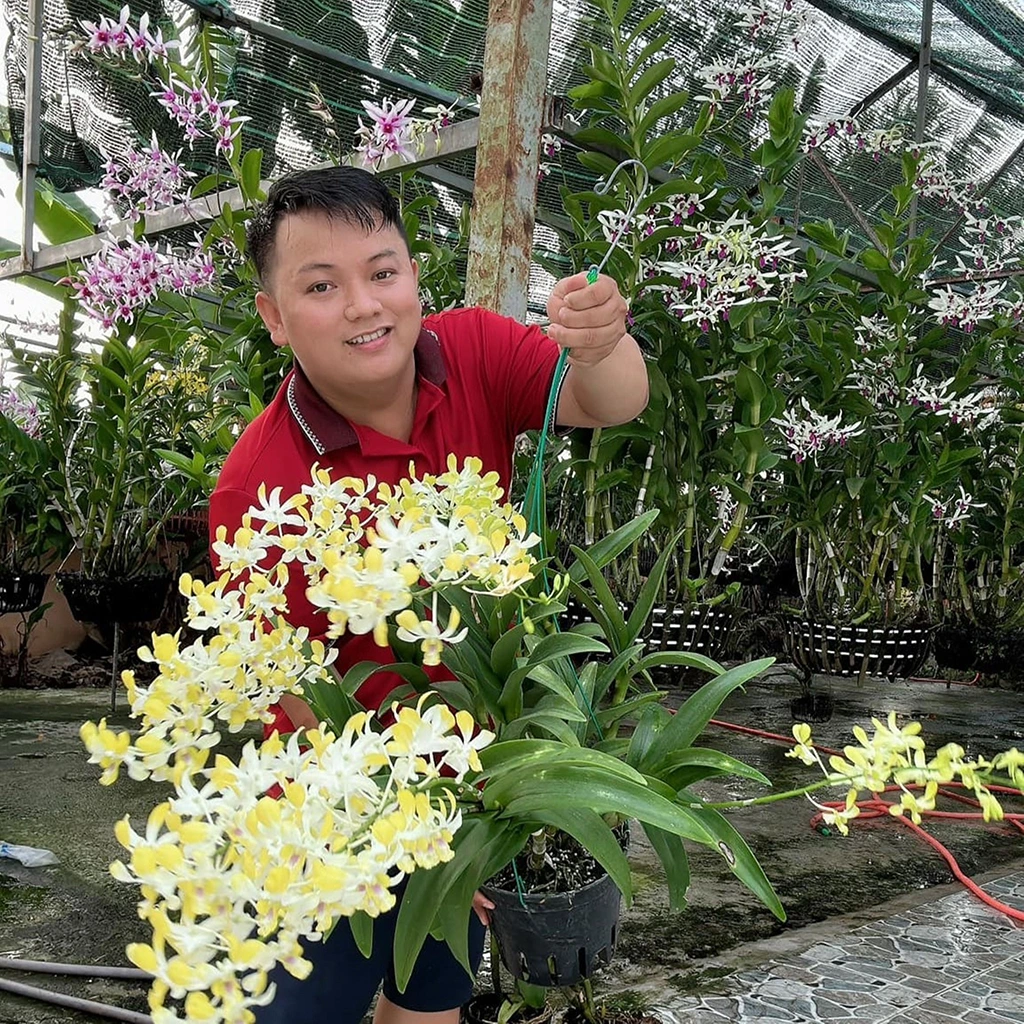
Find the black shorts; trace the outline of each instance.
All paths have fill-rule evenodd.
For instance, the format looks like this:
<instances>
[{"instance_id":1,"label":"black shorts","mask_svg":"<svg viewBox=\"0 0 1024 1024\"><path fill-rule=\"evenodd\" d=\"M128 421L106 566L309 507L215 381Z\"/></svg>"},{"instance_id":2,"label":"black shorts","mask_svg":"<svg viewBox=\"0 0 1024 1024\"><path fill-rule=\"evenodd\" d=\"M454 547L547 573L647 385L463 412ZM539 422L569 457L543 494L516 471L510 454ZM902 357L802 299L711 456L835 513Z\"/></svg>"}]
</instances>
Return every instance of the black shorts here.
<instances>
[{"instance_id":1,"label":"black shorts","mask_svg":"<svg viewBox=\"0 0 1024 1024\"><path fill-rule=\"evenodd\" d=\"M446 943L427 937L405 991L399 992L395 983L393 946L398 910L398 904L390 912L375 919L371 957L364 957L356 945L347 920L339 920L327 942L304 943L304 956L313 963L313 970L305 980L298 980L279 967L270 974L270 981L277 985L276 997L269 1006L255 1009L258 1024L360 1024L380 986L390 1001L406 1010L425 1013L447 1011L461 1006L472 996L473 980L454 957ZM468 926L470 961L475 974L482 956L485 928L471 910Z\"/></svg>"}]
</instances>

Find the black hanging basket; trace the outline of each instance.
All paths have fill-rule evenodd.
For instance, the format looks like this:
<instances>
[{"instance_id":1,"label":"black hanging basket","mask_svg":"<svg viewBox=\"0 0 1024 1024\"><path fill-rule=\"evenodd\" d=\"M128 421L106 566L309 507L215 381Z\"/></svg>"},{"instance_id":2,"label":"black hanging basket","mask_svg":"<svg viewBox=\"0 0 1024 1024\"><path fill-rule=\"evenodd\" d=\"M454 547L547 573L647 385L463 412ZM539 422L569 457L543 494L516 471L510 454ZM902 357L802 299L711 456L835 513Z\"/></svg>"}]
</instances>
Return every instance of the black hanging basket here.
<instances>
[{"instance_id":1,"label":"black hanging basket","mask_svg":"<svg viewBox=\"0 0 1024 1024\"><path fill-rule=\"evenodd\" d=\"M61 589L76 620L101 625L147 622L156 619L161 615L172 578L168 574L139 576L124 578L92 577L79 573L60 573L58 579Z\"/></svg>"},{"instance_id":2,"label":"black hanging basket","mask_svg":"<svg viewBox=\"0 0 1024 1024\"><path fill-rule=\"evenodd\" d=\"M675 608L655 607L652 611L645 636L649 650L694 652L711 658L718 658L727 650L736 622L736 615L732 608L700 606L693 606L686 608Z\"/></svg>"},{"instance_id":3,"label":"black hanging basket","mask_svg":"<svg viewBox=\"0 0 1024 1024\"><path fill-rule=\"evenodd\" d=\"M0 614L28 612L37 608L41 604L49 575L42 573L20 573L14 574L0 573Z\"/></svg>"},{"instance_id":4,"label":"black hanging basket","mask_svg":"<svg viewBox=\"0 0 1024 1024\"><path fill-rule=\"evenodd\" d=\"M732 608L700 606L669 609L663 606L654 606L642 637L647 642L647 651L690 651L717 659L726 651L738 618ZM593 620L587 608L570 598L561 620L566 628ZM618 605L626 617L632 612L630 606L620 601Z\"/></svg>"},{"instance_id":5,"label":"black hanging basket","mask_svg":"<svg viewBox=\"0 0 1024 1024\"><path fill-rule=\"evenodd\" d=\"M569 893L541 894L523 894L521 903L518 892L484 886L481 891L496 905L491 914L491 924L504 964L514 977L540 986L553 987L572 985L591 976L599 965L609 963L616 945L621 905L621 894L609 875L605 875L580 889Z\"/></svg>"},{"instance_id":6,"label":"black hanging basket","mask_svg":"<svg viewBox=\"0 0 1024 1024\"><path fill-rule=\"evenodd\" d=\"M822 624L802 619L790 618L784 620L784 642L786 653L796 666L808 675L821 674L849 677L871 677L891 679L909 678L920 671L929 654L931 645L931 629L923 626L908 627L842 626L829 623Z\"/></svg>"}]
</instances>

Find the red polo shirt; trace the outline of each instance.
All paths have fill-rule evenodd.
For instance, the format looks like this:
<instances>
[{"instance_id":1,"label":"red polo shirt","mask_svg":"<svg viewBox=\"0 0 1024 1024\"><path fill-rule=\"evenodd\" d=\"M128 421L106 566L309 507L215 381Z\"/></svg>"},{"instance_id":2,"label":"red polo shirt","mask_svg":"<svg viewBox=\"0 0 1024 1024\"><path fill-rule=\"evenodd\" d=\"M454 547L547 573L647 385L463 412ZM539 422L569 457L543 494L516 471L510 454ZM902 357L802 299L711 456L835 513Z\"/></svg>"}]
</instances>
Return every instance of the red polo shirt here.
<instances>
[{"instance_id":1,"label":"red polo shirt","mask_svg":"<svg viewBox=\"0 0 1024 1024\"><path fill-rule=\"evenodd\" d=\"M332 471L332 477L373 475L379 481L393 484L408 476L410 460L415 462L417 473L443 474L448 455L480 457L485 471L497 471L504 491L509 494L515 437L524 431L541 427L559 348L542 331L475 307L426 316L415 352L419 388L412 432L407 444L345 419L320 398L297 364L267 408L245 429L227 458L210 501L211 541L218 525L226 525L230 537L256 498L259 486L282 487L284 497L297 492L309 481L314 462ZM295 573L289 591L289 619L294 626L308 626L313 637L322 637L329 623L305 598L305 579ZM367 636L341 637L337 666L342 671L361 661L392 662L394 655ZM379 673L368 680L356 695L363 705L375 709L400 679L393 674ZM283 731L292 727L283 713L276 724ZM435 678L449 678L439 671Z\"/></svg>"}]
</instances>

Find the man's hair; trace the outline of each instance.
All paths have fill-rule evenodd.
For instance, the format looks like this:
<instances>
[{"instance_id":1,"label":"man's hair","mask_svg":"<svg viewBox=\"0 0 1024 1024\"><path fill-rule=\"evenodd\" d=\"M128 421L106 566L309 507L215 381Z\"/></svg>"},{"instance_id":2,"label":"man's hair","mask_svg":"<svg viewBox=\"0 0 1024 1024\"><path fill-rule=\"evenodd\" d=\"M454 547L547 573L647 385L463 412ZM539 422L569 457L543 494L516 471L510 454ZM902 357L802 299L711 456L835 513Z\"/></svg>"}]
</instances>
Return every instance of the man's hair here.
<instances>
[{"instance_id":1,"label":"man's hair","mask_svg":"<svg viewBox=\"0 0 1024 1024\"><path fill-rule=\"evenodd\" d=\"M278 225L289 214L314 213L360 226L368 232L390 227L398 231L408 249L409 245L397 200L387 187L372 173L356 167L339 166L291 173L275 181L270 188L265 202L256 209L247 226L247 250L254 263L260 283L266 286L272 267L273 253Z\"/></svg>"}]
</instances>

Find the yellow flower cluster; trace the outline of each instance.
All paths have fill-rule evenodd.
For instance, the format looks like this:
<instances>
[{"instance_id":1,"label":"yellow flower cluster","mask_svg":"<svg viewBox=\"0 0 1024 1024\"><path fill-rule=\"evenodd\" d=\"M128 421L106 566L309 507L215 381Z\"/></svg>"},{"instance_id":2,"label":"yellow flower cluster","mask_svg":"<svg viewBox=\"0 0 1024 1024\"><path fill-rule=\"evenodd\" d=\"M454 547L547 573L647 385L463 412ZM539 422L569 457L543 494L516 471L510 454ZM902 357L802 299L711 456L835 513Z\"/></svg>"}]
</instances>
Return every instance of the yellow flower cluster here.
<instances>
[{"instance_id":1,"label":"yellow flower cluster","mask_svg":"<svg viewBox=\"0 0 1024 1024\"><path fill-rule=\"evenodd\" d=\"M285 607L280 582L272 584L265 575L255 574L237 590L227 590L227 573L214 584L205 584L186 575L181 576L180 589L189 598L188 623L197 630L217 629L211 638L201 638L182 649L179 635L154 635L152 647L138 650L141 661L156 663L160 671L149 686L138 683L133 672L122 673L133 717L141 721L141 731L133 743L127 731L116 735L104 722L84 724L81 733L92 762L102 766L101 783L112 784L123 767L132 779L180 780L183 774L202 768L219 739L218 725L235 734L251 721L272 721L269 709L285 693L302 693L303 683L325 681L335 652L328 653L320 641L310 641L306 629L294 629L278 618L272 625L268 617Z\"/></svg>"},{"instance_id":2,"label":"yellow flower cluster","mask_svg":"<svg viewBox=\"0 0 1024 1024\"><path fill-rule=\"evenodd\" d=\"M513 592L532 579L535 561L530 551L540 539L528 533L525 519L504 502L496 473L481 474L481 460L467 458L460 470L455 456L449 456L446 473L415 478L415 467L410 465L410 477L394 486L348 477L333 481L328 471L314 467L312 481L298 493L282 500L281 489L258 491L258 500L230 541L222 527L213 546L222 570L232 573L267 573L272 562L280 572L294 562L300 563L307 580L307 597L315 607L322 608L330 625L327 636L371 633L379 645L387 646L390 622L399 612L403 639L421 642L427 664L438 664L442 643L457 643L466 633L457 633L457 615L442 632L435 617L422 620L410 611L414 593L422 587L441 588L452 586L501 595Z\"/></svg>"},{"instance_id":3,"label":"yellow flower cluster","mask_svg":"<svg viewBox=\"0 0 1024 1024\"><path fill-rule=\"evenodd\" d=\"M964 748L954 743L946 744L928 759L919 721L899 727L895 712L890 712L885 722L873 718L874 735L870 737L860 725L852 729L858 745L847 745L842 752L846 756L830 755L826 767L814 746L809 725L802 723L793 726L794 748L786 754L807 764L819 766L832 784L848 788L844 808L828 808L819 804L824 822L847 834L849 821L858 816L860 793L882 794L890 785L900 788L900 800L889 807L889 813L899 817L906 814L918 825L924 812L933 810L940 786L958 782L974 793L986 822L1003 820L1002 806L986 784L1000 773L1005 773L1007 780L1024 792L1024 754L1013 747L991 759L966 759Z\"/></svg>"},{"instance_id":4,"label":"yellow flower cluster","mask_svg":"<svg viewBox=\"0 0 1024 1024\"><path fill-rule=\"evenodd\" d=\"M394 907L393 889L407 873L448 861L461 816L451 787L464 777L458 768L480 767L476 750L491 740L489 733L471 738L472 722L460 722L441 704L425 708L422 699L418 708L394 708L396 724L377 732L368 714L353 716L340 737L319 730L281 740L276 733L259 747L247 743L237 764L220 754L212 765L181 775L172 798L153 809L140 835L125 817L115 831L129 857L110 866L114 878L141 885L140 915L152 928L152 941L128 946L130 960L156 977L149 998L154 1024L176 1021L251 1022L252 1008L273 1000L267 974L279 964L299 978L312 968L303 955L303 941L319 941L339 919L361 911L373 917ZM454 781L437 782L440 763L455 768ZM281 788L281 800L265 795L275 785ZM166 1005L168 998L184 1002L179 1008Z\"/></svg>"}]
</instances>

